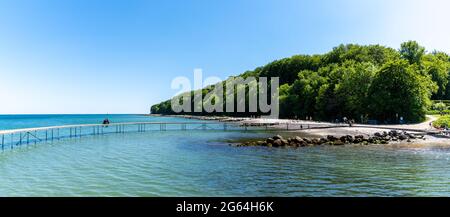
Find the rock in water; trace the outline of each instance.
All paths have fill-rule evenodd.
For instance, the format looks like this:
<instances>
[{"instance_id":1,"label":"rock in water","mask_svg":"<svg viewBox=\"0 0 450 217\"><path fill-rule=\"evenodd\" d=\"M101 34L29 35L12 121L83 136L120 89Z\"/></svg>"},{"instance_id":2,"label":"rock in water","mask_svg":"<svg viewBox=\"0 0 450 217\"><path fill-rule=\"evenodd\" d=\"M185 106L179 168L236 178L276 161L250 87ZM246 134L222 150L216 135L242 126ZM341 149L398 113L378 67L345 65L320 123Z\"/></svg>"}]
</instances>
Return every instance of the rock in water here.
<instances>
[{"instance_id":1,"label":"rock in water","mask_svg":"<svg viewBox=\"0 0 450 217\"><path fill-rule=\"evenodd\" d=\"M334 141L333 145L339 146L340 145L344 145L344 142L340 140L335 140L337 141Z\"/></svg>"},{"instance_id":2,"label":"rock in water","mask_svg":"<svg viewBox=\"0 0 450 217\"><path fill-rule=\"evenodd\" d=\"M332 135L328 135L327 138L329 141L333 141L338 140L338 138Z\"/></svg>"},{"instance_id":3,"label":"rock in water","mask_svg":"<svg viewBox=\"0 0 450 217\"><path fill-rule=\"evenodd\" d=\"M272 137L274 140L280 139L282 139L284 138L280 135L277 135Z\"/></svg>"},{"instance_id":4,"label":"rock in water","mask_svg":"<svg viewBox=\"0 0 450 217\"><path fill-rule=\"evenodd\" d=\"M274 141L272 145L275 147L278 147L283 145L283 143L281 139L278 139Z\"/></svg>"},{"instance_id":5,"label":"rock in water","mask_svg":"<svg viewBox=\"0 0 450 217\"><path fill-rule=\"evenodd\" d=\"M297 135L294 139L295 141L300 143L301 142L304 140L298 136Z\"/></svg>"},{"instance_id":6,"label":"rock in water","mask_svg":"<svg viewBox=\"0 0 450 217\"><path fill-rule=\"evenodd\" d=\"M408 139L408 136L407 136L403 134L402 134L397 137L401 140L405 140Z\"/></svg>"}]
</instances>

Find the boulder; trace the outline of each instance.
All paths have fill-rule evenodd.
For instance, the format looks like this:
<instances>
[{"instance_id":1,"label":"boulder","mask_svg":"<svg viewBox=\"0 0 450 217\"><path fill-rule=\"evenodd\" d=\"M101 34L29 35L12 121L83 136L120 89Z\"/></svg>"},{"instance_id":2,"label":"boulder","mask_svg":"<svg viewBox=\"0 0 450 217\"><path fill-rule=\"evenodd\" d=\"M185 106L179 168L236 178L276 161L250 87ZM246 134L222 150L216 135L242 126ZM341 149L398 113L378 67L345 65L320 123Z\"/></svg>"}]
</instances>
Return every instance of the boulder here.
<instances>
[{"instance_id":1,"label":"boulder","mask_svg":"<svg viewBox=\"0 0 450 217\"><path fill-rule=\"evenodd\" d=\"M402 134L398 136L398 139L403 140L405 140L409 138L409 137L403 134Z\"/></svg>"},{"instance_id":2,"label":"boulder","mask_svg":"<svg viewBox=\"0 0 450 217\"><path fill-rule=\"evenodd\" d=\"M389 135L392 137L394 137L398 136L399 133L395 130L391 130L388 134Z\"/></svg>"},{"instance_id":3,"label":"boulder","mask_svg":"<svg viewBox=\"0 0 450 217\"><path fill-rule=\"evenodd\" d=\"M274 140L280 139L282 139L284 138L280 135L277 135L272 137Z\"/></svg>"},{"instance_id":4,"label":"boulder","mask_svg":"<svg viewBox=\"0 0 450 217\"><path fill-rule=\"evenodd\" d=\"M361 138L356 138L353 140L353 144L354 142L355 144L363 142L363 139Z\"/></svg>"},{"instance_id":5,"label":"boulder","mask_svg":"<svg viewBox=\"0 0 450 217\"><path fill-rule=\"evenodd\" d=\"M320 138L319 142L321 143L319 144L324 144L328 142L329 141L325 138Z\"/></svg>"},{"instance_id":6,"label":"boulder","mask_svg":"<svg viewBox=\"0 0 450 217\"><path fill-rule=\"evenodd\" d=\"M278 139L274 140L275 141L271 144L275 147L279 147L283 145L283 143L281 139Z\"/></svg>"},{"instance_id":7,"label":"boulder","mask_svg":"<svg viewBox=\"0 0 450 217\"><path fill-rule=\"evenodd\" d=\"M416 136L413 134L408 134L408 137L411 139L416 139Z\"/></svg>"},{"instance_id":8,"label":"boulder","mask_svg":"<svg viewBox=\"0 0 450 217\"><path fill-rule=\"evenodd\" d=\"M302 141L298 143L300 147L301 146L304 147L302 146L307 146L308 144L304 141Z\"/></svg>"},{"instance_id":9,"label":"boulder","mask_svg":"<svg viewBox=\"0 0 450 217\"><path fill-rule=\"evenodd\" d=\"M362 135L357 135L356 134L355 139L362 139L360 140L364 139L364 136Z\"/></svg>"},{"instance_id":10,"label":"boulder","mask_svg":"<svg viewBox=\"0 0 450 217\"><path fill-rule=\"evenodd\" d=\"M333 141L338 140L338 138L332 135L328 135L327 138L329 141Z\"/></svg>"},{"instance_id":11,"label":"boulder","mask_svg":"<svg viewBox=\"0 0 450 217\"><path fill-rule=\"evenodd\" d=\"M320 139L316 138L315 138L311 140L311 143L315 145L320 145L321 144Z\"/></svg>"},{"instance_id":12,"label":"boulder","mask_svg":"<svg viewBox=\"0 0 450 217\"><path fill-rule=\"evenodd\" d=\"M339 146L340 145L344 145L344 142L340 140L337 140L333 142L333 145Z\"/></svg>"},{"instance_id":13,"label":"boulder","mask_svg":"<svg viewBox=\"0 0 450 217\"><path fill-rule=\"evenodd\" d=\"M354 139L352 135L346 135L347 141L347 142L352 143Z\"/></svg>"},{"instance_id":14,"label":"boulder","mask_svg":"<svg viewBox=\"0 0 450 217\"><path fill-rule=\"evenodd\" d=\"M293 139L297 142L302 142L303 140L301 137L297 136Z\"/></svg>"}]
</instances>

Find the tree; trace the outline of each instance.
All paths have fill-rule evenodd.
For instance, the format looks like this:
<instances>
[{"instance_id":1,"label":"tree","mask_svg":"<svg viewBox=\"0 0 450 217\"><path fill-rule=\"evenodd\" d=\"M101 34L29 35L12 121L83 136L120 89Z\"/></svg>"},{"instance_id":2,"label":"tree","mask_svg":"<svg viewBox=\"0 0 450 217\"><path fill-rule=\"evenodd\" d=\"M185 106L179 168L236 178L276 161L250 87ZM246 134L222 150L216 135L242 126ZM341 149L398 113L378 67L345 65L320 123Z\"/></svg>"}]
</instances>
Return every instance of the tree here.
<instances>
[{"instance_id":1,"label":"tree","mask_svg":"<svg viewBox=\"0 0 450 217\"><path fill-rule=\"evenodd\" d=\"M292 97L291 96L291 100L295 100L294 106L293 104L291 108L294 112L294 115L300 118L310 117L315 116L316 110L315 111L316 102L316 98L318 94L319 89L323 84L327 83L327 78L320 76L318 72L306 70L298 73L298 78L290 88L289 93Z\"/></svg>"},{"instance_id":2,"label":"tree","mask_svg":"<svg viewBox=\"0 0 450 217\"><path fill-rule=\"evenodd\" d=\"M420 62L422 57L425 53L425 48L421 46L415 41L409 41L401 44L401 46L399 52L402 58L403 58L409 61L410 64L416 64L420 65Z\"/></svg>"},{"instance_id":3,"label":"tree","mask_svg":"<svg viewBox=\"0 0 450 217\"><path fill-rule=\"evenodd\" d=\"M362 63L348 62L343 66L343 73L341 81L338 84L335 89L335 93L337 98L341 99L342 106L344 113L345 117L352 117L359 120L360 116L366 116L368 111L368 92L375 74L376 69L374 65L370 63Z\"/></svg>"},{"instance_id":4,"label":"tree","mask_svg":"<svg viewBox=\"0 0 450 217\"><path fill-rule=\"evenodd\" d=\"M426 55L423 62L424 70L426 74L430 75L432 79L436 84L438 88L437 92L431 97L434 99L442 99L445 97L449 76L449 66L448 62L444 61L437 56L433 55Z\"/></svg>"},{"instance_id":5,"label":"tree","mask_svg":"<svg viewBox=\"0 0 450 217\"><path fill-rule=\"evenodd\" d=\"M436 85L432 82L430 77L422 75L416 67L409 65L407 61L401 60L389 62L382 66L376 75L369 90L369 101L370 115L382 121L395 122L399 120L396 118L403 117L407 121L412 122L423 121L425 118L425 114L431 103L430 98L431 94L437 89Z\"/></svg>"},{"instance_id":6,"label":"tree","mask_svg":"<svg viewBox=\"0 0 450 217\"><path fill-rule=\"evenodd\" d=\"M281 118L292 117L294 116L294 106L298 105L296 102L295 95L290 93L292 87L288 84L284 84L279 87L279 94L280 112L280 116Z\"/></svg>"},{"instance_id":7,"label":"tree","mask_svg":"<svg viewBox=\"0 0 450 217\"><path fill-rule=\"evenodd\" d=\"M436 103L433 105L433 109L437 110L442 115L444 110L448 108L447 107L445 103L439 102L440 103Z\"/></svg>"}]
</instances>

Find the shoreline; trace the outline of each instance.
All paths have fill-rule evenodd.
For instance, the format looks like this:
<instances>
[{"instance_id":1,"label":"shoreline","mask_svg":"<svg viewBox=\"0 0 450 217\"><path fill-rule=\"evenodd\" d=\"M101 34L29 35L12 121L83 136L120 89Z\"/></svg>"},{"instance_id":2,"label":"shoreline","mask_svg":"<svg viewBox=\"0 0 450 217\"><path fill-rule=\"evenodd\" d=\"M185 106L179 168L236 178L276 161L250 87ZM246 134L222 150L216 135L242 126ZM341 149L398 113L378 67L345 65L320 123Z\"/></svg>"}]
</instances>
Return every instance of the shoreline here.
<instances>
[{"instance_id":1,"label":"shoreline","mask_svg":"<svg viewBox=\"0 0 450 217\"><path fill-rule=\"evenodd\" d=\"M226 122L230 122L250 126L264 126L275 129L285 129L288 125L296 126L300 125L306 127L303 129L297 129L281 130L279 133L283 135L301 135L305 137L314 138L325 137L329 135L339 137L349 135L353 136L360 135L369 136L379 132L388 132L392 130L400 130L412 134L423 135L423 139L417 140L413 140L410 142L402 141L394 142L388 145L403 145L401 144L412 145L416 144L426 145L433 144L446 145L450 146L450 138L436 134L437 130L429 126L430 122L434 121L436 118L432 116L427 116L427 120L425 122L413 124L391 125L378 125L354 124L351 127L346 124L339 124L327 122L305 120L283 119L268 119L262 118L240 117L216 116L177 115L148 114L145 116L170 117L175 117L191 119ZM313 126L309 130L307 126Z\"/></svg>"}]
</instances>

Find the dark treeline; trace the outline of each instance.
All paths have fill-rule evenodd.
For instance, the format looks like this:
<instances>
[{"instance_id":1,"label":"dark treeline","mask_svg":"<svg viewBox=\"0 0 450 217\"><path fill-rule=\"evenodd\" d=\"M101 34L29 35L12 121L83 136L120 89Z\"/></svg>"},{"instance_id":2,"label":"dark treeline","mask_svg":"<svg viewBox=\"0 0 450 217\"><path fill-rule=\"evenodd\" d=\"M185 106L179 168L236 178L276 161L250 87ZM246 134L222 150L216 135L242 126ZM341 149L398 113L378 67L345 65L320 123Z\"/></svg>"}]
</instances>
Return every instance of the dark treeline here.
<instances>
[{"instance_id":1,"label":"dark treeline","mask_svg":"<svg viewBox=\"0 0 450 217\"><path fill-rule=\"evenodd\" d=\"M241 74L244 77L252 76L257 77L279 77L280 118L293 118L304 119L311 116L314 120L331 121L345 117L361 122L369 120L376 120L384 122L397 122L401 116L406 122L417 122L425 119L425 113L431 104L431 100L450 99L450 84L449 80L450 66L450 56L443 52L434 51L429 53L415 41L409 41L402 44L399 50L377 45L364 46L352 44L338 46L328 53L321 55L297 55L272 62L264 66ZM152 106L150 111L154 114L175 114L171 109L170 100ZM197 113L188 113L195 115L215 115L242 116L261 115L261 113L240 112L226 113L208 113L204 111ZM212 89L211 86L201 90L205 97ZM195 92L191 92L192 97ZM192 101L191 106L195 106Z\"/></svg>"}]
</instances>

